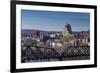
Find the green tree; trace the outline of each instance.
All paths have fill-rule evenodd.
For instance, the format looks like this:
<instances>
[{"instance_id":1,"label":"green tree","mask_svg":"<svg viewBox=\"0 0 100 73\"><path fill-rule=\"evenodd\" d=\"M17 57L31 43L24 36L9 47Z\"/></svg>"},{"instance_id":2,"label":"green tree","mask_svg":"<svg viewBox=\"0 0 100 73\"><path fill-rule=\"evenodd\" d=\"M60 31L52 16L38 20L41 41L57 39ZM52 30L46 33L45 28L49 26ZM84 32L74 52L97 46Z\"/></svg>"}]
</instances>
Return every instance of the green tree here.
<instances>
[{"instance_id":1,"label":"green tree","mask_svg":"<svg viewBox=\"0 0 100 73\"><path fill-rule=\"evenodd\" d=\"M62 41L64 45L68 45L69 41L73 38L70 36L63 36L62 39Z\"/></svg>"}]
</instances>

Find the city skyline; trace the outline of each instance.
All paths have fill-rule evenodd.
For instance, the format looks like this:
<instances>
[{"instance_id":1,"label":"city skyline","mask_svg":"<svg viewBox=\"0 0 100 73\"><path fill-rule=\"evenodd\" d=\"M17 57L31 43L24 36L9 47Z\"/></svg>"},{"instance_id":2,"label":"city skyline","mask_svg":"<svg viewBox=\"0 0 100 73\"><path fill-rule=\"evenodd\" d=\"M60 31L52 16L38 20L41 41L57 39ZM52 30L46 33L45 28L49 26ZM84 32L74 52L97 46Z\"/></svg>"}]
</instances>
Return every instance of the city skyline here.
<instances>
[{"instance_id":1,"label":"city skyline","mask_svg":"<svg viewBox=\"0 0 100 73\"><path fill-rule=\"evenodd\" d=\"M56 11L58 12L54 11L44 11L30 10L21 10L21 17L22 29L32 29L37 30L52 31L63 31L64 27L66 24L70 24L72 29L72 31L85 31L90 30L90 14L88 13L71 12L60 12Z\"/></svg>"}]
</instances>

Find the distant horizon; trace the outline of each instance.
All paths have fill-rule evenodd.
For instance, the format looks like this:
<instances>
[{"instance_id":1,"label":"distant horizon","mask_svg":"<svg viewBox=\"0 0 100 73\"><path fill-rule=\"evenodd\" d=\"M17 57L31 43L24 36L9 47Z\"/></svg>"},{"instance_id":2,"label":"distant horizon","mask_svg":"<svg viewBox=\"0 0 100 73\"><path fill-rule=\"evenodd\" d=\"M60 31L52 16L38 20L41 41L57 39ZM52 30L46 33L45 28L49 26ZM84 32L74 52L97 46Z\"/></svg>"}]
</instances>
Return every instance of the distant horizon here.
<instances>
[{"instance_id":1,"label":"distant horizon","mask_svg":"<svg viewBox=\"0 0 100 73\"><path fill-rule=\"evenodd\" d=\"M64 12L50 11L45 11L31 10L21 10L21 19L22 27L20 28L25 29L37 30L50 31L63 31L64 27L64 25L69 24L71 25L72 31L86 31L90 30L90 15L89 13L71 12Z\"/></svg>"},{"instance_id":2,"label":"distant horizon","mask_svg":"<svg viewBox=\"0 0 100 73\"><path fill-rule=\"evenodd\" d=\"M64 32L62 31L52 31L44 30L32 29L20 29L23 30L33 30L42 31L53 32ZM71 31L74 32L83 32L81 31ZM89 30L84 30L87 31L91 31Z\"/></svg>"}]
</instances>

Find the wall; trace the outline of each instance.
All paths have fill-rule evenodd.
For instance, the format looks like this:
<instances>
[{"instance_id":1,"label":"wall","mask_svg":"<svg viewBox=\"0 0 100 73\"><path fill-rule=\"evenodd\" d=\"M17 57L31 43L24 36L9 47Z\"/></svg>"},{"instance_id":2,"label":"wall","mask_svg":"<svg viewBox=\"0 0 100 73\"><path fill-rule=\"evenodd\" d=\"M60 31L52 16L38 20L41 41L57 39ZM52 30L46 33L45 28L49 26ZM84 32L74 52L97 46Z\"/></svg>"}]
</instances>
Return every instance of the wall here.
<instances>
[{"instance_id":1,"label":"wall","mask_svg":"<svg viewBox=\"0 0 100 73\"><path fill-rule=\"evenodd\" d=\"M10 73L10 0L0 0L0 73ZM92 68L78 69L64 70L47 71L37 72L33 72L36 73L52 73L50 72L54 73L58 73L56 72L61 73L75 73L73 72L80 73L99 73L100 71L100 56L99 58L100 54L100 44L99 46L100 40L99 42L100 38L99 39L100 35L100 32L99 34L100 28L99 30L100 24L99 26L100 22L100 19L99 21L100 17L99 18L100 14L100 7L99 3L100 4L99 0L33 0L36 1L40 1L51 2L66 3L81 4L85 4L96 5L97 3L98 7L98 67L96 68Z\"/></svg>"}]
</instances>

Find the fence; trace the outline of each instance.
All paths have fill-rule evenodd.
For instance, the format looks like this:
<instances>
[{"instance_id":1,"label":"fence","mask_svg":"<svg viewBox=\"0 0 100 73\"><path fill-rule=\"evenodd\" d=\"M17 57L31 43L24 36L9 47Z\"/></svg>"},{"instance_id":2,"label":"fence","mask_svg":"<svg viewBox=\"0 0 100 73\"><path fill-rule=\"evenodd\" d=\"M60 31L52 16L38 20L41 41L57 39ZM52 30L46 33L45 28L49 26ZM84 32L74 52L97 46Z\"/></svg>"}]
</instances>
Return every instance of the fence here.
<instances>
[{"instance_id":1,"label":"fence","mask_svg":"<svg viewBox=\"0 0 100 73\"><path fill-rule=\"evenodd\" d=\"M24 46L23 48L22 46L21 55L21 61L23 62L27 62L25 61L30 62L31 61L36 62L41 61L39 62L46 61L56 61L71 60L79 60L90 59L90 47L88 46L72 46L60 48L50 48L46 47L34 46ZM23 49L24 47L24 51Z\"/></svg>"}]
</instances>

